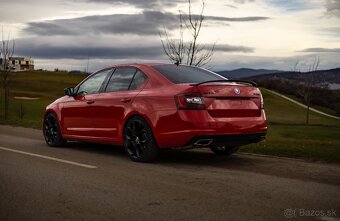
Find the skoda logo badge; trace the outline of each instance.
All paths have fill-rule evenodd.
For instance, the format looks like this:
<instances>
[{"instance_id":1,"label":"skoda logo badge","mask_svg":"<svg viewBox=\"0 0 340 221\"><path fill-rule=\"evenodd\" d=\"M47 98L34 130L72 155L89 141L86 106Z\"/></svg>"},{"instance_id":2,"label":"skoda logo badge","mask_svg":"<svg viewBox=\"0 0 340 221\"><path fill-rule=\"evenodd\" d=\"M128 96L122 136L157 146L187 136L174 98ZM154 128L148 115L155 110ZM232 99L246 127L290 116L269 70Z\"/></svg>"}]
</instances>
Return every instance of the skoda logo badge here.
<instances>
[{"instance_id":1,"label":"skoda logo badge","mask_svg":"<svg viewBox=\"0 0 340 221\"><path fill-rule=\"evenodd\" d=\"M240 94L240 89L238 88L234 88L235 95L236 94Z\"/></svg>"}]
</instances>

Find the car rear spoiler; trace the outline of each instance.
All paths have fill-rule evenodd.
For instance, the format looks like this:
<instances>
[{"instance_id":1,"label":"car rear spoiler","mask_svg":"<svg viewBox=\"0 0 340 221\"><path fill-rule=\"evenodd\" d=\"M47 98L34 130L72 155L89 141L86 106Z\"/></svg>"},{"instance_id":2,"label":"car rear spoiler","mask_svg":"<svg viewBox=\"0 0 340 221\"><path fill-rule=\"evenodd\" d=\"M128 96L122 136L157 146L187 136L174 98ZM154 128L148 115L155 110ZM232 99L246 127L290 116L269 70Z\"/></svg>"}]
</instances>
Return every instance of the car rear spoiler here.
<instances>
[{"instance_id":1,"label":"car rear spoiler","mask_svg":"<svg viewBox=\"0 0 340 221\"><path fill-rule=\"evenodd\" d=\"M198 86L206 83L221 82L227 82L240 83L249 84L253 86L253 87L257 87L258 86L255 82L251 81L241 80L210 80L212 81L207 81L191 84L189 85L194 86Z\"/></svg>"}]
</instances>

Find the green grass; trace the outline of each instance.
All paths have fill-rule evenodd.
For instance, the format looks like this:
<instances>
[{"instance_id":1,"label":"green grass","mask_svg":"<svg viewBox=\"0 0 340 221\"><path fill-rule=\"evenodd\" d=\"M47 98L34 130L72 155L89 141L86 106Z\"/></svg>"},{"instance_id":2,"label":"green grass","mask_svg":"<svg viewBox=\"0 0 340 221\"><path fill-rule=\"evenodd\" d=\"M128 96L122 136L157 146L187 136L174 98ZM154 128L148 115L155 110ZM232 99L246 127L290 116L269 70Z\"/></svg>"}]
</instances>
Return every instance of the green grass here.
<instances>
[{"instance_id":1,"label":"green grass","mask_svg":"<svg viewBox=\"0 0 340 221\"><path fill-rule=\"evenodd\" d=\"M77 85L85 76L83 75L71 74L60 72L56 73L56 72L35 71L33 72L19 72L13 73L12 77L13 81L11 89L11 93L12 97L17 96L40 97L47 98L51 100L56 99L64 94L63 90L65 87Z\"/></svg>"},{"instance_id":2,"label":"green grass","mask_svg":"<svg viewBox=\"0 0 340 221\"><path fill-rule=\"evenodd\" d=\"M267 91L266 89L261 89L264 97L266 114L269 125L268 135L266 141L241 147L241 151L279 156L283 156L308 159L313 160L320 160L330 162L340 162L340 120L334 119L311 112L310 113L310 126L305 127L306 117L306 109L299 106ZM28 72L14 73L12 77L12 86L10 92L10 111L9 120L3 121L3 92L0 90L0 124L8 124L34 128L41 128L42 122L42 117L46 106L57 98L63 95L63 89L68 86L74 86L80 82L84 77L83 75L76 75L64 73L44 72ZM18 100L13 98L16 96L35 97L40 100Z\"/></svg>"},{"instance_id":3,"label":"green grass","mask_svg":"<svg viewBox=\"0 0 340 221\"><path fill-rule=\"evenodd\" d=\"M311 104L310 107L328 114L336 116L336 111L329 108L317 105L315 105ZM293 95L286 95L286 96L303 104L306 102L302 101L304 100Z\"/></svg>"},{"instance_id":4,"label":"green grass","mask_svg":"<svg viewBox=\"0 0 340 221\"><path fill-rule=\"evenodd\" d=\"M332 162L340 162L340 128L316 126L308 126L310 127L291 125L270 125L269 128L266 140L259 143L245 146L241 148L241 151L253 153L257 153L269 155L282 156L307 159L312 160Z\"/></svg>"},{"instance_id":5,"label":"green grass","mask_svg":"<svg viewBox=\"0 0 340 221\"><path fill-rule=\"evenodd\" d=\"M304 125L306 122L306 115L307 109L299 106L291 102L276 95L271 93L265 89L261 89L264 99L264 103L268 121L271 124L281 124ZM314 126L318 125L331 126L336 126L340 127L340 120L338 120L321 115L314 112L310 111L309 120L309 124Z\"/></svg>"},{"instance_id":6,"label":"green grass","mask_svg":"<svg viewBox=\"0 0 340 221\"><path fill-rule=\"evenodd\" d=\"M306 109L295 104L269 92L265 89L261 89L264 98L265 106L269 127L267 137L265 141L255 144L248 145L241 148L241 151L279 156L283 156L308 159L313 160L319 160L331 162L340 162L340 120L333 119L310 111L309 127L306 126Z\"/></svg>"},{"instance_id":7,"label":"green grass","mask_svg":"<svg viewBox=\"0 0 340 221\"><path fill-rule=\"evenodd\" d=\"M46 106L51 102L49 99L29 100L17 100L12 98L10 99L9 114L9 118L10 119L5 122L3 118L3 111L1 111L0 118L0 123L3 124L8 124L27 127L35 128L40 129L42 124L42 117ZM3 98L1 95L0 99L2 106L3 104Z\"/></svg>"},{"instance_id":8,"label":"green grass","mask_svg":"<svg viewBox=\"0 0 340 221\"><path fill-rule=\"evenodd\" d=\"M21 72L11 73L12 85L10 90L9 118L5 123L4 118L4 105L3 107L4 100L3 91L0 89L0 124L8 124L27 127L36 128L40 129L42 124L42 119L45 107L56 99L64 94L63 88L76 85L86 76L75 74L71 74L60 72L33 71L31 72ZM14 98L16 97L29 97L40 98L37 100L19 100Z\"/></svg>"}]
</instances>

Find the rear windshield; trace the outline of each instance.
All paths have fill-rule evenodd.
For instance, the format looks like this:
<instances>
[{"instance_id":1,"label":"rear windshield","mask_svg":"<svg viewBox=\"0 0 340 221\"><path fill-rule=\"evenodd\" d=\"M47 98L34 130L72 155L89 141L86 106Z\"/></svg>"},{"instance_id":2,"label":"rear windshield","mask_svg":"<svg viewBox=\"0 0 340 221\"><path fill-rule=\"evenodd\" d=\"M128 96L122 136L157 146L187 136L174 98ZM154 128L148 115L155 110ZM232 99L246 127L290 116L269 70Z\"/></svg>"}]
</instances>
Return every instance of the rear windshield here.
<instances>
[{"instance_id":1,"label":"rear windshield","mask_svg":"<svg viewBox=\"0 0 340 221\"><path fill-rule=\"evenodd\" d=\"M215 80L224 80L226 79L217 74L197 67L189 66L166 65L165 65L160 65L156 66L153 66L153 68L160 72L163 75L172 82L176 84L185 83L196 83Z\"/></svg>"}]
</instances>

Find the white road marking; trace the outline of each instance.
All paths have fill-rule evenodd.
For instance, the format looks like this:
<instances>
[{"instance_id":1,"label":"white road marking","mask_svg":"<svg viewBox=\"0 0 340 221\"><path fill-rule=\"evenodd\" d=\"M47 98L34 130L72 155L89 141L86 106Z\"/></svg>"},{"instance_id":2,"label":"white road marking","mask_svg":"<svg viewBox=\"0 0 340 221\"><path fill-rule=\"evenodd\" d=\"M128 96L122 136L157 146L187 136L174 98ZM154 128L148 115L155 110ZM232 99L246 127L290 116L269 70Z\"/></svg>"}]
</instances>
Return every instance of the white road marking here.
<instances>
[{"instance_id":1,"label":"white road marking","mask_svg":"<svg viewBox=\"0 0 340 221\"><path fill-rule=\"evenodd\" d=\"M22 151L8 148L0 146L0 150L8 151L17 153L31 156L36 157L42 158L45 159L59 162L73 165L87 168L92 169L96 169L97 167L92 165L84 164L71 161L61 159L47 156L43 155L36 154Z\"/></svg>"}]
</instances>

